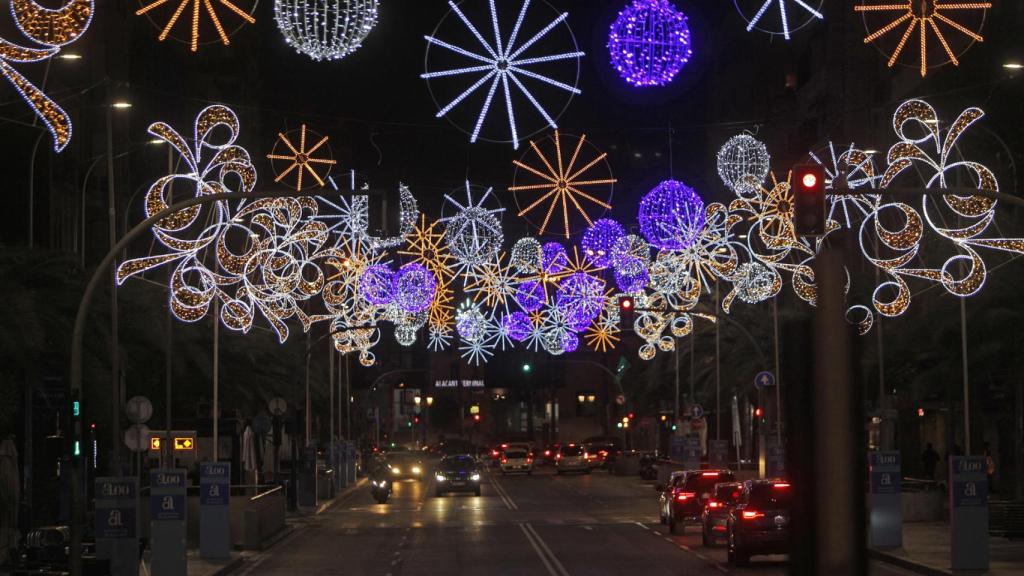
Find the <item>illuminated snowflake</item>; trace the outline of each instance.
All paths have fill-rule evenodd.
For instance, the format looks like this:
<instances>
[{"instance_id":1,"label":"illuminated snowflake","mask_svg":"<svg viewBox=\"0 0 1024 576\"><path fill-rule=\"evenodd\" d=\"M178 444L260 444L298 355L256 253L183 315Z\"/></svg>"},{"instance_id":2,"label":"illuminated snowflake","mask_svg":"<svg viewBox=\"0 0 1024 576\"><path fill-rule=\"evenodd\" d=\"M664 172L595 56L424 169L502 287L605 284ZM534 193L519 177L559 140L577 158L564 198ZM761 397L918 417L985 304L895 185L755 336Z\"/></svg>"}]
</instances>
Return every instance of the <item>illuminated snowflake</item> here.
<instances>
[{"instance_id":1,"label":"illuminated snowflake","mask_svg":"<svg viewBox=\"0 0 1024 576\"><path fill-rule=\"evenodd\" d=\"M809 3L815 0L764 0L752 17L748 18L747 33L756 28L771 34L777 34L781 33L786 40L791 40L791 32L803 26L808 22L814 19L822 20L824 17L821 11L821 0L817 1L817 9ZM769 10L778 7L780 25L781 29L771 28L766 28L762 22ZM798 23L795 27L791 26L791 14L796 7L801 8L797 12L806 18L802 23ZM737 0L737 7L745 19L747 13L739 6L739 2L750 3L745 0ZM787 8L788 3L794 5Z\"/></svg>"},{"instance_id":2,"label":"illuminated snowflake","mask_svg":"<svg viewBox=\"0 0 1024 576\"><path fill-rule=\"evenodd\" d=\"M492 194L494 188L487 188L478 201L474 200L469 180L465 182L466 204L461 204L448 194L444 196L446 202L454 206L457 211L454 215L442 218L438 221L446 224L445 239L449 251L456 258L456 265L452 267L456 273L468 271L485 264L499 252L504 240L501 223L498 217L505 208L492 209L485 207L485 203Z\"/></svg>"},{"instance_id":3,"label":"illuminated snowflake","mask_svg":"<svg viewBox=\"0 0 1024 576\"><path fill-rule=\"evenodd\" d=\"M837 154L835 145L830 141L828 145L828 155L823 158L812 151L809 156L824 168L826 176L826 188L834 192L827 197L829 203L828 219L843 225L848 229L852 228L853 224L873 212L878 202L878 194L866 194L858 189L865 187L873 188L881 176L876 174L871 154L856 148L852 144L845 150ZM850 194L836 193L849 190Z\"/></svg>"},{"instance_id":4,"label":"illuminated snowflake","mask_svg":"<svg viewBox=\"0 0 1024 576\"><path fill-rule=\"evenodd\" d=\"M471 66L424 73L420 77L427 80L477 74L479 78L464 91L439 110L436 117L443 117L474 93L489 84L487 94L480 113L472 130L470 141L476 142L500 85L504 97L506 112L514 148L518 148L519 138L510 83L529 101L550 127L557 128L555 121L524 84L521 76L574 94L580 94L580 89L526 68L554 62L575 61L578 76L579 59L585 54L577 50L563 53L524 57L525 53L567 19L569 13L562 13L525 42L517 43L530 2L524 0L515 23L507 40L502 34L495 0L489 2L491 26L493 30L493 43L486 39L454 1L448 0L451 10L479 43L483 51L473 51L431 36L425 36L429 46L435 46L450 51L472 62Z\"/></svg>"},{"instance_id":5,"label":"illuminated snowflake","mask_svg":"<svg viewBox=\"0 0 1024 576\"><path fill-rule=\"evenodd\" d=\"M272 161L279 161L274 164L277 175L274 182L279 183L286 177L294 172L295 178L294 190L299 191L303 190L303 174L308 173L321 188L326 184L324 179L332 166L337 162L333 159L312 156L323 147L329 157L330 155L329 147L325 147L329 139L329 136L323 136L313 145L307 149L307 133L312 134L303 123L300 129L298 144L294 144L288 136L282 133L278 133L278 139L275 143L274 150L266 157ZM283 145L289 153L278 153L278 145ZM323 175L319 174L316 169L317 165L324 167L325 171ZM278 162L286 162L284 170L277 170Z\"/></svg>"},{"instance_id":6,"label":"illuminated snowflake","mask_svg":"<svg viewBox=\"0 0 1024 576\"><path fill-rule=\"evenodd\" d=\"M222 6L249 24L255 24L255 19L232 0L154 0L135 12L137 16L144 15L157 8L165 5L170 6L178 3L158 37L159 42L166 40L172 30L188 7L191 5L188 18L191 24L191 33L190 50L194 52L198 51L200 22L201 13L206 13L217 32L220 40L225 47L230 44L229 36L224 27L213 5Z\"/></svg>"}]
</instances>

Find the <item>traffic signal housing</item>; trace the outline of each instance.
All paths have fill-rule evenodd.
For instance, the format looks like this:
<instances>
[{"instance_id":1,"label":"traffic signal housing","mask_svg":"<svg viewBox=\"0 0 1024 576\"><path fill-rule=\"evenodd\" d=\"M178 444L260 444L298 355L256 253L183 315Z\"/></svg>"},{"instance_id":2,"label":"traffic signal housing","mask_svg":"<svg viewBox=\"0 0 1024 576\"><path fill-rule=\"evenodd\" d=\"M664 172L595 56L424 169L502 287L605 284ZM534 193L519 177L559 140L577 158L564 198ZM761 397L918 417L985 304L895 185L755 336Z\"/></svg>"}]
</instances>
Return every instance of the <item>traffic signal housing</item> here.
<instances>
[{"instance_id":1,"label":"traffic signal housing","mask_svg":"<svg viewBox=\"0 0 1024 576\"><path fill-rule=\"evenodd\" d=\"M623 327L631 327L634 319L635 303L634 297L629 295L620 295L618 299L620 318L620 325Z\"/></svg>"},{"instance_id":2,"label":"traffic signal housing","mask_svg":"<svg viewBox=\"0 0 1024 576\"><path fill-rule=\"evenodd\" d=\"M820 236L826 234L826 184L824 167L819 164L813 163L794 166L792 186L794 191L794 223L796 234L800 236Z\"/></svg>"}]
</instances>

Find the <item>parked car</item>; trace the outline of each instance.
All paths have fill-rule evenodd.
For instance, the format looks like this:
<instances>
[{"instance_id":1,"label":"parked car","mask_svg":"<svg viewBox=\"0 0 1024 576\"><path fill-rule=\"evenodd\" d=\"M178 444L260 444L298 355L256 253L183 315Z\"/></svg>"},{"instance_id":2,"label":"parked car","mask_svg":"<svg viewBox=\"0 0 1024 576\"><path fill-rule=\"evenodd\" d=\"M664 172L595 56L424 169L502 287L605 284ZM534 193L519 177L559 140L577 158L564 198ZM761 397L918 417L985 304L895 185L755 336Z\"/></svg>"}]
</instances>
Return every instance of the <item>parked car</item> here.
<instances>
[{"instance_id":1,"label":"parked car","mask_svg":"<svg viewBox=\"0 0 1024 576\"><path fill-rule=\"evenodd\" d=\"M788 482L776 480L749 480L743 483L743 488L736 503L731 509L728 519L727 536L728 540L727 557L731 564L739 566L746 565L752 555L777 554L788 554L791 548L790 535L790 528L792 488Z\"/></svg>"},{"instance_id":2,"label":"parked car","mask_svg":"<svg viewBox=\"0 0 1024 576\"><path fill-rule=\"evenodd\" d=\"M439 463L435 475L435 496L441 496L449 492L463 491L472 492L477 496L481 496L481 471L477 460L474 456L467 454L446 456Z\"/></svg>"},{"instance_id":3,"label":"parked car","mask_svg":"<svg viewBox=\"0 0 1024 576\"><path fill-rule=\"evenodd\" d=\"M575 444L569 444L560 447L554 457L555 466L557 475L574 471L589 474L591 470L587 457L587 454L582 446Z\"/></svg>"},{"instance_id":4,"label":"parked car","mask_svg":"<svg viewBox=\"0 0 1024 576\"><path fill-rule=\"evenodd\" d=\"M699 521L706 501L711 497L715 485L721 482L731 482L736 479L730 470L722 469L718 470L687 470L680 476L673 475L676 481L667 488L663 498L669 503L667 507L667 521L671 533L684 533L686 522L695 522Z\"/></svg>"},{"instance_id":5,"label":"parked car","mask_svg":"<svg viewBox=\"0 0 1024 576\"><path fill-rule=\"evenodd\" d=\"M546 446L543 450L538 452L535 456L535 462L539 465L547 465L554 464L558 453L562 445L559 443L553 443Z\"/></svg>"},{"instance_id":6,"label":"parked car","mask_svg":"<svg viewBox=\"0 0 1024 576\"><path fill-rule=\"evenodd\" d=\"M712 547L719 541L723 541L727 538L728 519L729 513L732 507L736 502L742 490L742 484L735 482L716 483L711 497L705 501L701 517L702 531L702 542L705 547Z\"/></svg>"},{"instance_id":7,"label":"parked car","mask_svg":"<svg viewBox=\"0 0 1024 576\"><path fill-rule=\"evenodd\" d=\"M670 512L669 511L672 501L674 489L681 485L681 481L685 476L686 471L674 471L670 473L667 483L661 489L659 496L659 519L661 524L667 524Z\"/></svg>"},{"instance_id":8,"label":"parked car","mask_svg":"<svg viewBox=\"0 0 1024 576\"><path fill-rule=\"evenodd\" d=\"M658 473L658 459L656 453L651 452L642 454L639 461L639 474L642 479L647 480L656 480Z\"/></svg>"},{"instance_id":9,"label":"parked car","mask_svg":"<svg viewBox=\"0 0 1024 576\"><path fill-rule=\"evenodd\" d=\"M533 464L533 458L527 450L521 448L509 447L503 451L500 464L502 475L506 475L510 472L516 472L532 474Z\"/></svg>"}]
</instances>

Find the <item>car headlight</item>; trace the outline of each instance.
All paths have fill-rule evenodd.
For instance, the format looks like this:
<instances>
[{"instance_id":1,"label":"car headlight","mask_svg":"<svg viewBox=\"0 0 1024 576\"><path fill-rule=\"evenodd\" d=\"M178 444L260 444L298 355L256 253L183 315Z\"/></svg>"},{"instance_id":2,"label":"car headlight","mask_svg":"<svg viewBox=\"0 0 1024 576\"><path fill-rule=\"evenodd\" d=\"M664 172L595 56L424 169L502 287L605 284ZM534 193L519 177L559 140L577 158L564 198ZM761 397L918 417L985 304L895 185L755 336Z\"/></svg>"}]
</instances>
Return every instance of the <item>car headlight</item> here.
<instances>
[{"instance_id":1,"label":"car headlight","mask_svg":"<svg viewBox=\"0 0 1024 576\"><path fill-rule=\"evenodd\" d=\"M397 467L393 467L392 466L391 471L393 474L399 474L401 473L401 469Z\"/></svg>"},{"instance_id":2,"label":"car headlight","mask_svg":"<svg viewBox=\"0 0 1024 576\"><path fill-rule=\"evenodd\" d=\"M417 475L421 474L421 468L417 466L413 466L411 469L412 474Z\"/></svg>"},{"instance_id":3,"label":"car headlight","mask_svg":"<svg viewBox=\"0 0 1024 576\"><path fill-rule=\"evenodd\" d=\"M446 481L446 477L442 474L436 474L435 477L436 481L441 482L442 482Z\"/></svg>"},{"instance_id":4,"label":"car headlight","mask_svg":"<svg viewBox=\"0 0 1024 576\"><path fill-rule=\"evenodd\" d=\"M478 473L473 473L470 477L471 481L479 481L480 479L480 474Z\"/></svg>"}]
</instances>

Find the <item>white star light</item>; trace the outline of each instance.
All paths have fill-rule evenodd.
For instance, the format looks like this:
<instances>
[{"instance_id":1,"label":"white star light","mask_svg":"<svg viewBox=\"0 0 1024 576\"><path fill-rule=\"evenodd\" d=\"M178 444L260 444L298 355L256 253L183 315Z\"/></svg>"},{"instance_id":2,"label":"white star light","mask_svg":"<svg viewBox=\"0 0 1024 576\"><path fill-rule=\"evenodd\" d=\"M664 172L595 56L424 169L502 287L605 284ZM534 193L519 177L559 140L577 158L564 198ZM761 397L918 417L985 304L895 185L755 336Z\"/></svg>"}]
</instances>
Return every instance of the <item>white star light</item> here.
<instances>
[{"instance_id":1,"label":"white star light","mask_svg":"<svg viewBox=\"0 0 1024 576\"><path fill-rule=\"evenodd\" d=\"M575 87L526 69L528 66L564 60L577 60L585 54L580 51L523 58L524 53L568 17L568 13L563 13L522 44L516 44L530 1L525 0L507 41L503 40L494 0L489 0L489 5L494 38L493 45L489 43L453 0L449 0L449 6L482 47L485 53L474 52L430 36L425 36L428 44L451 51L476 62L475 65L421 74L425 80L471 74L483 74L473 84L437 112L437 118L443 117L472 94L489 83L486 99L472 131L470 142L476 142L500 84L503 95L510 128L513 147L518 149L519 137L512 101L511 83L526 97L551 128L557 128L555 121L523 83L520 76L529 78L569 92L574 95L582 92Z\"/></svg>"},{"instance_id":2,"label":"white star light","mask_svg":"<svg viewBox=\"0 0 1024 576\"><path fill-rule=\"evenodd\" d=\"M789 17L787 13L786 1L791 1L808 12L812 16L820 20L824 18L823 14L803 0L765 0L756 13L749 21L745 31L749 32L754 29L772 5L777 5L779 9L783 35L786 40L791 39L790 31Z\"/></svg>"}]
</instances>

